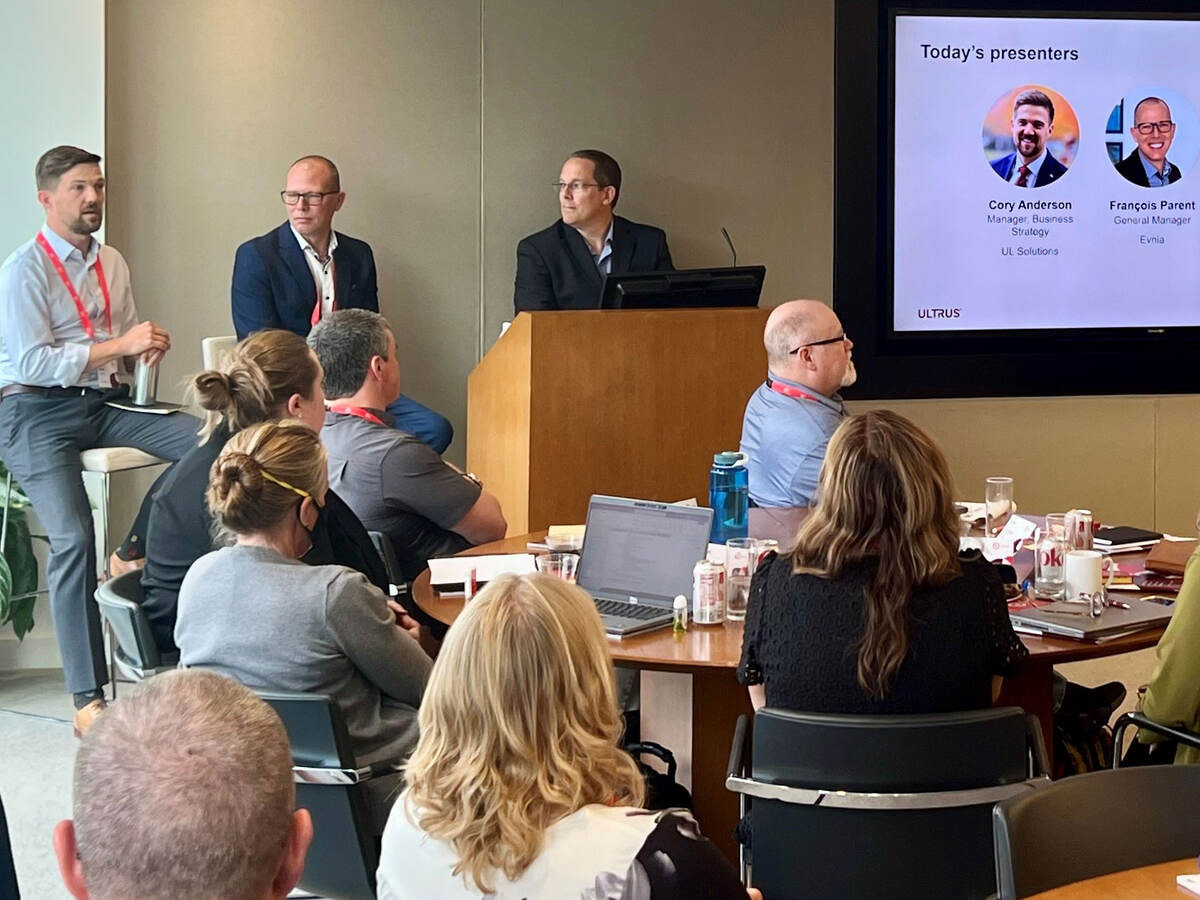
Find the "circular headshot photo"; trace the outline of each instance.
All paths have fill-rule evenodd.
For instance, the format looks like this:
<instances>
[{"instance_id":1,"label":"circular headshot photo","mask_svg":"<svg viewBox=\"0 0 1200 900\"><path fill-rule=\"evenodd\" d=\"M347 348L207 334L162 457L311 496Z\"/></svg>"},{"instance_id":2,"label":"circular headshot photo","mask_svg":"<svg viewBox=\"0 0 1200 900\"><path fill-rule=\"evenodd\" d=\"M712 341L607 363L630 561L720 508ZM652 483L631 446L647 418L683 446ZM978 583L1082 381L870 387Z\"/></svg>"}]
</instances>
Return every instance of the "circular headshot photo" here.
<instances>
[{"instance_id":1,"label":"circular headshot photo","mask_svg":"<svg viewBox=\"0 0 1200 900\"><path fill-rule=\"evenodd\" d=\"M1179 181L1194 164L1200 154L1200 122L1191 104L1175 90L1159 86L1147 86L1128 93L1112 108L1106 127L1106 147L1110 160L1119 174L1132 184L1146 188L1166 187Z\"/></svg>"},{"instance_id":2,"label":"circular headshot photo","mask_svg":"<svg viewBox=\"0 0 1200 900\"><path fill-rule=\"evenodd\" d=\"M988 112L983 125L983 144L986 157L996 175L1012 186L1022 188L1038 188L1053 183L1066 173L1075 158L1080 138L1078 119L1072 107L1059 93L1045 86L1029 84L1015 87L997 99Z\"/></svg>"}]
</instances>

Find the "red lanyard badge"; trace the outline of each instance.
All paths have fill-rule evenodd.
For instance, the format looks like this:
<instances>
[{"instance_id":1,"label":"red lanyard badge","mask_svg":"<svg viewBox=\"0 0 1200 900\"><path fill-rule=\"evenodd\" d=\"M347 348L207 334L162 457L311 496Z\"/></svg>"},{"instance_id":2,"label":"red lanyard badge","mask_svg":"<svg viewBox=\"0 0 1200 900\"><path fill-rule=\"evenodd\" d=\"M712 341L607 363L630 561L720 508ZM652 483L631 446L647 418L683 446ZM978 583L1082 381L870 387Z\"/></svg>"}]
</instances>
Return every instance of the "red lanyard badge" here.
<instances>
[{"instance_id":1,"label":"red lanyard badge","mask_svg":"<svg viewBox=\"0 0 1200 900\"><path fill-rule=\"evenodd\" d=\"M95 334L92 322L75 287L68 275L61 260L42 232L38 231L36 241L47 256L74 301L82 327L90 339L95 340ZM108 333L112 337L111 303L109 290L100 258L97 256L94 268L96 272L99 286L104 299L106 324Z\"/></svg>"},{"instance_id":2,"label":"red lanyard badge","mask_svg":"<svg viewBox=\"0 0 1200 900\"><path fill-rule=\"evenodd\" d=\"M800 399L819 402L818 398L800 389L793 386L772 380L768 378L766 383L770 390L785 396Z\"/></svg>"},{"instance_id":3,"label":"red lanyard badge","mask_svg":"<svg viewBox=\"0 0 1200 900\"><path fill-rule=\"evenodd\" d=\"M329 406L330 411L339 414L349 415L364 419L370 422L381 425L386 425L380 418L364 408L355 406L333 404Z\"/></svg>"}]
</instances>

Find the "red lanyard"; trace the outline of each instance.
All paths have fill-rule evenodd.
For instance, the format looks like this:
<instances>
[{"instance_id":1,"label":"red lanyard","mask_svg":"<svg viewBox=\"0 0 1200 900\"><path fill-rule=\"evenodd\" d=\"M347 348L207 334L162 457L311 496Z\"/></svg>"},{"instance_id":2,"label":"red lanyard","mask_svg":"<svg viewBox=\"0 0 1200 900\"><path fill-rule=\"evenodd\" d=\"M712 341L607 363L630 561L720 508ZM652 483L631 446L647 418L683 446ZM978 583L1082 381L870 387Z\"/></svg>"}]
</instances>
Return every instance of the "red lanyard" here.
<instances>
[{"instance_id":1,"label":"red lanyard","mask_svg":"<svg viewBox=\"0 0 1200 900\"><path fill-rule=\"evenodd\" d=\"M316 293L316 302L310 320L311 326L315 327L322 318L322 287L318 286ZM331 311L336 311L336 277L334 265L331 254L330 256L330 273L335 282L334 289L334 296Z\"/></svg>"},{"instance_id":2,"label":"red lanyard","mask_svg":"<svg viewBox=\"0 0 1200 900\"><path fill-rule=\"evenodd\" d=\"M90 339L95 340L94 328L90 317L76 289L68 275L61 260L42 232L39 231L36 237L37 242L49 259L72 298L75 304L81 325ZM96 272L99 286L104 299L107 330L110 337L112 336L111 303L109 289L100 259L98 255L94 266Z\"/></svg>"},{"instance_id":3,"label":"red lanyard","mask_svg":"<svg viewBox=\"0 0 1200 900\"><path fill-rule=\"evenodd\" d=\"M381 425L386 425L380 418L364 408L355 406L333 404L328 407L333 413L349 415L364 419L373 423Z\"/></svg>"},{"instance_id":4,"label":"red lanyard","mask_svg":"<svg viewBox=\"0 0 1200 900\"><path fill-rule=\"evenodd\" d=\"M817 402L819 402L818 398L798 388L768 378L766 382L767 386L773 391L785 396Z\"/></svg>"}]
</instances>

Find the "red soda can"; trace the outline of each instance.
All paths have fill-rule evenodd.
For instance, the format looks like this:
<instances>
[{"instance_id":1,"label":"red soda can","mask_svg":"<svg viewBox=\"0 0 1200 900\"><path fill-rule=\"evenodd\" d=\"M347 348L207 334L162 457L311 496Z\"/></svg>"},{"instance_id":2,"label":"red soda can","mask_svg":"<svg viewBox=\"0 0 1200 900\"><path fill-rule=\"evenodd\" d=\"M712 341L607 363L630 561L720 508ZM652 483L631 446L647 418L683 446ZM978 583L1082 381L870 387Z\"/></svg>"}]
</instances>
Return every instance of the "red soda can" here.
<instances>
[{"instance_id":1,"label":"red soda can","mask_svg":"<svg viewBox=\"0 0 1200 900\"><path fill-rule=\"evenodd\" d=\"M725 619L725 604L726 600L725 583L725 566L702 559L695 566L693 572L694 579L693 588L693 608L692 621L697 624L721 624Z\"/></svg>"}]
</instances>

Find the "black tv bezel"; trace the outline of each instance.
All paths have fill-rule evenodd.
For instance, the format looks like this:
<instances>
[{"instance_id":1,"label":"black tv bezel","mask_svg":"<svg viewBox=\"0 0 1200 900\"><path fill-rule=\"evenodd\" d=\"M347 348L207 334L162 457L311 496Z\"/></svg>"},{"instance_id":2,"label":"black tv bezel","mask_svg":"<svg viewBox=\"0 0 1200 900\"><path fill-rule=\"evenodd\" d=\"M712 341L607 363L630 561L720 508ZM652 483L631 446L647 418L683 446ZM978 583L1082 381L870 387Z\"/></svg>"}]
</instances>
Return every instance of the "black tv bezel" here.
<instances>
[{"instance_id":1,"label":"black tv bezel","mask_svg":"<svg viewBox=\"0 0 1200 900\"><path fill-rule=\"evenodd\" d=\"M916 5L880 0L841 0L836 4L834 94L835 118L833 303L845 329L853 340L859 381L848 395L851 399L874 399L1200 393L1199 327L983 331L904 333L894 331L892 268L892 31L895 15L1018 15L1025 17L1132 18L1200 18L1200 9L1177 0L1149 2L1146 9L1131 10L1125 2L1060 2L1032 11L1029 2L997 2L982 10L978 1L932 0Z\"/></svg>"}]
</instances>

